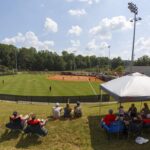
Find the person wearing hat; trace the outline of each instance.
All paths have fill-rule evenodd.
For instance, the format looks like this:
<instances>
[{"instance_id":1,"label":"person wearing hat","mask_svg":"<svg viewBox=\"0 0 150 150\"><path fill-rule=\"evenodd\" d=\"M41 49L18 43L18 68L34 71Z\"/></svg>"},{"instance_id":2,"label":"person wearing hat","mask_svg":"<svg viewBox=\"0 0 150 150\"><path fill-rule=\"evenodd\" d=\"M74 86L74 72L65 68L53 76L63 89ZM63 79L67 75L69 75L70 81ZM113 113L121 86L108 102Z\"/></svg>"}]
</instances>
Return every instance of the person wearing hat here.
<instances>
[{"instance_id":1,"label":"person wearing hat","mask_svg":"<svg viewBox=\"0 0 150 150\"><path fill-rule=\"evenodd\" d=\"M58 119L62 116L61 115L62 108L58 102L57 102L53 108L52 109L52 114L54 119Z\"/></svg>"},{"instance_id":2,"label":"person wearing hat","mask_svg":"<svg viewBox=\"0 0 150 150\"><path fill-rule=\"evenodd\" d=\"M80 104L79 100L78 102L77 100L76 105L74 108L74 117L77 118L81 117L82 115L82 110Z\"/></svg>"},{"instance_id":3,"label":"person wearing hat","mask_svg":"<svg viewBox=\"0 0 150 150\"><path fill-rule=\"evenodd\" d=\"M102 120L105 124L109 126L110 125L112 125L110 124L116 120L116 115L113 114L113 110L111 109L109 109L108 113Z\"/></svg>"}]
</instances>

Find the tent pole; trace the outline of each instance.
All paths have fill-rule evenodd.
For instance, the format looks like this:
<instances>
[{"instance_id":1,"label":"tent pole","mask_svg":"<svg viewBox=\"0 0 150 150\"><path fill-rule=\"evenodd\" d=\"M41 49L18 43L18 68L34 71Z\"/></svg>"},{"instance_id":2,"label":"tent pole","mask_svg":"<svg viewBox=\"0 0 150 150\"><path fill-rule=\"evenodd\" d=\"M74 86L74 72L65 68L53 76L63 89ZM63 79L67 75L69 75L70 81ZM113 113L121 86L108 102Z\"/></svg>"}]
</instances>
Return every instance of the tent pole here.
<instances>
[{"instance_id":1,"label":"tent pole","mask_svg":"<svg viewBox=\"0 0 150 150\"><path fill-rule=\"evenodd\" d=\"M120 104L119 108L120 106L121 108L121 101L119 102Z\"/></svg>"},{"instance_id":2,"label":"tent pole","mask_svg":"<svg viewBox=\"0 0 150 150\"><path fill-rule=\"evenodd\" d=\"M141 99L140 110L141 112L142 105L142 101Z\"/></svg>"},{"instance_id":3,"label":"tent pole","mask_svg":"<svg viewBox=\"0 0 150 150\"><path fill-rule=\"evenodd\" d=\"M120 100L118 106L119 104L119 106L117 110L119 113L119 110L121 106L121 102Z\"/></svg>"}]
</instances>

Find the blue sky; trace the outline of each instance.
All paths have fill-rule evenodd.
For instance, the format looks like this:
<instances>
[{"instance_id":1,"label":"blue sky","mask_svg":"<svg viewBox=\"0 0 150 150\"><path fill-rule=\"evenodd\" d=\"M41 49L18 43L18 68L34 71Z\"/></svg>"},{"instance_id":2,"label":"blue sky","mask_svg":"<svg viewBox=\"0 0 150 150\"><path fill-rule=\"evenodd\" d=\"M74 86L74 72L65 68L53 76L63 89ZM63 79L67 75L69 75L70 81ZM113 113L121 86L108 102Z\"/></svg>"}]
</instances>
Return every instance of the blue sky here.
<instances>
[{"instance_id":1,"label":"blue sky","mask_svg":"<svg viewBox=\"0 0 150 150\"><path fill-rule=\"evenodd\" d=\"M0 26L0 39L1 43L12 44L16 45L18 47L34 47L39 50L43 49L47 49L51 51L55 51L60 54L63 50L67 50L69 52L74 52L75 54L103 56L108 56L108 45L110 45L111 58L120 56L123 59L130 59L131 55L132 44L133 28L133 24L129 21L134 15L127 9L129 0L4 0L0 0L1 3L0 8L0 19L1 17ZM148 0L135 0L131 2L135 2L139 9L139 16L143 19L137 23L135 47L135 58L137 59L145 54L150 56L150 11L149 7L150 3Z\"/></svg>"}]
</instances>

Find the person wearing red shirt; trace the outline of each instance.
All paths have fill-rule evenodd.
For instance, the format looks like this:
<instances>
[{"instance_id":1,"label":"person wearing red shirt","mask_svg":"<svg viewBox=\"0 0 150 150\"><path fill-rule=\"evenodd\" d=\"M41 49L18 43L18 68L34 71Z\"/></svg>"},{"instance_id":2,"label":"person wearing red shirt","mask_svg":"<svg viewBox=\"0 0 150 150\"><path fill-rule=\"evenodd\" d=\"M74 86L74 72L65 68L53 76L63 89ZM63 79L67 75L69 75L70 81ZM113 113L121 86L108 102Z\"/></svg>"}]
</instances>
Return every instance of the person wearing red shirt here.
<instances>
[{"instance_id":1,"label":"person wearing red shirt","mask_svg":"<svg viewBox=\"0 0 150 150\"><path fill-rule=\"evenodd\" d=\"M44 120L36 119L36 115L34 114L32 114L31 117L27 122L27 124L32 126L33 125L37 125L44 126L46 124L47 120Z\"/></svg>"},{"instance_id":2,"label":"person wearing red shirt","mask_svg":"<svg viewBox=\"0 0 150 150\"><path fill-rule=\"evenodd\" d=\"M41 136L46 136L48 132L47 129L44 128L45 124L46 124L47 120L43 120L42 118L42 120L38 119L36 119L36 115L34 114L32 114L30 118L27 122L27 126L25 130L23 131L26 133L35 133Z\"/></svg>"},{"instance_id":3,"label":"person wearing red shirt","mask_svg":"<svg viewBox=\"0 0 150 150\"><path fill-rule=\"evenodd\" d=\"M113 110L111 108L109 111L109 114L108 114L104 117L102 121L107 125L109 126L112 122L116 120L116 116L113 114Z\"/></svg>"}]
</instances>

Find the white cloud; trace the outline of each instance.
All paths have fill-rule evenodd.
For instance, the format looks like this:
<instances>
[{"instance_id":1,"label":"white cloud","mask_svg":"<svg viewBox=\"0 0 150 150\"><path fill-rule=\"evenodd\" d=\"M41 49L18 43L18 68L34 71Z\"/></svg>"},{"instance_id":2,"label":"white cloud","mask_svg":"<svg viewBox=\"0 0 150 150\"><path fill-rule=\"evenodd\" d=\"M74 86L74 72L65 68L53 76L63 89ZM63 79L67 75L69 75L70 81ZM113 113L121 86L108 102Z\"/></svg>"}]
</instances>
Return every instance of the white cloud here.
<instances>
[{"instance_id":1,"label":"white cloud","mask_svg":"<svg viewBox=\"0 0 150 150\"><path fill-rule=\"evenodd\" d=\"M93 50L98 48L98 44L97 46L96 41L95 39L91 39L93 40L91 41L87 44L87 49L89 50Z\"/></svg>"},{"instance_id":2,"label":"white cloud","mask_svg":"<svg viewBox=\"0 0 150 150\"><path fill-rule=\"evenodd\" d=\"M57 32L58 30L58 26L56 22L50 18L47 17L45 21L45 22L44 26L47 31L53 32Z\"/></svg>"},{"instance_id":3,"label":"white cloud","mask_svg":"<svg viewBox=\"0 0 150 150\"><path fill-rule=\"evenodd\" d=\"M121 16L115 16L117 17L113 17L110 19L106 18L102 19L98 25L94 27L89 30L89 33L95 36L101 37L99 38L101 39L111 39L112 35L111 31L112 33L112 31L121 30L125 30L130 29L132 28L132 24L125 18L127 17Z\"/></svg>"},{"instance_id":4,"label":"white cloud","mask_svg":"<svg viewBox=\"0 0 150 150\"><path fill-rule=\"evenodd\" d=\"M79 51L80 45L80 41L78 40L70 40L71 46L65 49L67 51L70 53L75 53L76 55Z\"/></svg>"},{"instance_id":5,"label":"white cloud","mask_svg":"<svg viewBox=\"0 0 150 150\"><path fill-rule=\"evenodd\" d=\"M69 29L68 34L77 35L75 36L80 36L80 35L82 32L82 28L80 26L76 25L77 26L73 26L71 27L73 28Z\"/></svg>"},{"instance_id":6,"label":"white cloud","mask_svg":"<svg viewBox=\"0 0 150 150\"><path fill-rule=\"evenodd\" d=\"M78 0L81 2L85 2L91 5L91 4L96 3L97 3L101 0Z\"/></svg>"},{"instance_id":7,"label":"white cloud","mask_svg":"<svg viewBox=\"0 0 150 150\"><path fill-rule=\"evenodd\" d=\"M75 53L79 50L75 47L69 47L65 49L68 53Z\"/></svg>"},{"instance_id":8,"label":"white cloud","mask_svg":"<svg viewBox=\"0 0 150 150\"><path fill-rule=\"evenodd\" d=\"M24 35L21 33L19 33L15 36L10 38L6 38L0 42L7 44L11 44L15 45L19 47L26 47L28 48L33 47L37 49L38 50L42 50L42 49L46 50L50 50L53 45L54 47L54 41L43 41L43 42L39 40L37 36L36 36L34 32L28 31L30 32L26 32Z\"/></svg>"},{"instance_id":9,"label":"white cloud","mask_svg":"<svg viewBox=\"0 0 150 150\"><path fill-rule=\"evenodd\" d=\"M150 57L150 37L148 38L142 37L138 39L135 43L135 50L134 50L136 58L139 57L143 56L144 55L149 55Z\"/></svg>"},{"instance_id":10,"label":"white cloud","mask_svg":"<svg viewBox=\"0 0 150 150\"><path fill-rule=\"evenodd\" d=\"M143 18L143 22L144 20L146 25L147 24L150 25L150 15L146 16Z\"/></svg>"},{"instance_id":11,"label":"white cloud","mask_svg":"<svg viewBox=\"0 0 150 150\"><path fill-rule=\"evenodd\" d=\"M76 2L74 1L79 2L83 2L88 4L91 5L95 3L99 3L101 1L99 0L65 0L68 2Z\"/></svg>"},{"instance_id":12,"label":"white cloud","mask_svg":"<svg viewBox=\"0 0 150 150\"><path fill-rule=\"evenodd\" d=\"M85 54L90 56L91 55L96 55L98 57L108 57L107 53L109 44L108 43L104 41L102 42L96 41L96 39L92 39L88 44L87 42L86 50L87 51L83 53L86 53L82 55L86 55Z\"/></svg>"},{"instance_id":13,"label":"white cloud","mask_svg":"<svg viewBox=\"0 0 150 150\"><path fill-rule=\"evenodd\" d=\"M87 14L87 12L83 9L71 9L67 12L71 15L74 16L79 16L79 17Z\"/></svg>"},{"instance_id":14,"label":"white cloud","mask_svg":"<svg viewBox=\"0 0 150 150\"><path fill-rule=\"evenodd\" d=\"M70 42L73 48L74 47L80 47L80 41L78 40L70 40Z\"/></svg>"},{"instance_id":15,"label":"white cloud","mask_svg":"<svg viewBox=\"0 0 150 150\"><path fill-rule=\"evenodd\" d=\"M97 43L95 39L93 39L87 44L87 48L86 49L91 51L96 50L98 50L108 48L109 44L108 46L108 43L104 42L99 43L98 41Z\"/></svg>"}]
</instances>

